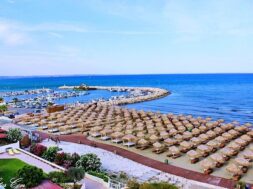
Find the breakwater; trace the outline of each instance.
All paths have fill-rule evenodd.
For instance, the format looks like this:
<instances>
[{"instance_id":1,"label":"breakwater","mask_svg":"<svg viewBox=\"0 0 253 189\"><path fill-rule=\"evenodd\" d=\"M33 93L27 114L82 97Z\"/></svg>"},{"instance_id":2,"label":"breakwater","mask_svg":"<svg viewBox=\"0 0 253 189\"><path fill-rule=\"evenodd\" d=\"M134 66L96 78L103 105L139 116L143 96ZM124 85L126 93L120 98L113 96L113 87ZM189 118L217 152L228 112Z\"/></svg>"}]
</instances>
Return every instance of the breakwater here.
<instances>
[{"instance_id":1,"label":"breakwater","mask_svg":"<svg viewBox=\"0 0 253 189\"><path fill-rule=\"evenodd\" d=\"M161 98L170 94L170 92L164 89L159 88L145 87L123 87L117 86L113 87L109 86L86 86L87 90L107 90L115 92L127 92L130 94L126 96L115 96L111 98L108 100L99 100L95 102L102 105L121 105L137 103L156 99ZM80 87L78 86L62 86L58 89L69 90L77 89Z\"/></svg>"}]
</instances>

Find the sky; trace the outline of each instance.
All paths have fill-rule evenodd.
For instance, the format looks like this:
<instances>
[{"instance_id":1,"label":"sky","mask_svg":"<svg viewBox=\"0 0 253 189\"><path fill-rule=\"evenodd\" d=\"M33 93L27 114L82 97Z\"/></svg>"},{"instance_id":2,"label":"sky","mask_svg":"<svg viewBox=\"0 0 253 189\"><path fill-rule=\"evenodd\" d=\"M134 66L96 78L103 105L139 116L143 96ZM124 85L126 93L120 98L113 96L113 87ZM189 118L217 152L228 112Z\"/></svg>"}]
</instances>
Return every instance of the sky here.
<instances>
[{"instance_id":1,"label":"sky","mask_svg":"<svg viewBox=\"0 0 253 189\"><path fill-rule=\"evenodd\" d=\"M253 73L253 0L247 0L124 0L0 0L0 76L60 75L91 74L156 74L165 73L169 74L178 73Z\"/></svg>"}]
</instances>

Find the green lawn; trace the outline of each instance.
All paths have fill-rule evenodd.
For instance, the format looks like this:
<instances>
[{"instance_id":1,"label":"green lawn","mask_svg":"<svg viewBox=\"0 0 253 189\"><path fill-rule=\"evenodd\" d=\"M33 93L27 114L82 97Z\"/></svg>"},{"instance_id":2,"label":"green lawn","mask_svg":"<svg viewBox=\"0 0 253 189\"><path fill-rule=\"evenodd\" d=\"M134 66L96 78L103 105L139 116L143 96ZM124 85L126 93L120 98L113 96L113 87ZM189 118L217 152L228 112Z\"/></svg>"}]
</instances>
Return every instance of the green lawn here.
<instances>
[{"instance_id":1,"label":"green lawn","mask_svg":"<svg viewBox=\"0 0 253 189\"><path fill-rule=\"evenodd\" d=\"M6 184L8 184L11 178L15 177L16 174L18 170L22 168L23 166L28 165L22 161L18 159L0 159L0 178L3 178L3 182ZM9 189L9 186L7 186L7 189Z\"/></svg>"}]
</instances>

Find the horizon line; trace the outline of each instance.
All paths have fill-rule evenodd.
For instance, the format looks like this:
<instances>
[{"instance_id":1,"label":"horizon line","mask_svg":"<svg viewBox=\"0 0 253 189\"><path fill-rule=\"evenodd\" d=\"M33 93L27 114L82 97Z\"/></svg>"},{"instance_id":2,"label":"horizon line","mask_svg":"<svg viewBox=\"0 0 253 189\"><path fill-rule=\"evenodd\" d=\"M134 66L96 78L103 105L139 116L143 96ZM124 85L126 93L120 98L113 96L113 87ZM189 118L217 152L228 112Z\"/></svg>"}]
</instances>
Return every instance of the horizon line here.
<instances>
[{"instance_id":1,"label":"horizon line","mask_svg":"<svg viewBox=\"0 0 253 189\"><path fill-rule=\"evenodd\" d=\"M237 74L245 74L245 75L249 74L253 74L253 73L249 72L248 73L244 72L239 72L223 73L211 72L209 73L143 73L137 74L139 73L133 74L65 74L47 75L10 75L2 76L0 75L1 78L8 77L69 77L86 76L123 76L146 75L219 75L224 74L222 75L227 75L232 74L230 75Z\"/></svg>"}]
</instances>

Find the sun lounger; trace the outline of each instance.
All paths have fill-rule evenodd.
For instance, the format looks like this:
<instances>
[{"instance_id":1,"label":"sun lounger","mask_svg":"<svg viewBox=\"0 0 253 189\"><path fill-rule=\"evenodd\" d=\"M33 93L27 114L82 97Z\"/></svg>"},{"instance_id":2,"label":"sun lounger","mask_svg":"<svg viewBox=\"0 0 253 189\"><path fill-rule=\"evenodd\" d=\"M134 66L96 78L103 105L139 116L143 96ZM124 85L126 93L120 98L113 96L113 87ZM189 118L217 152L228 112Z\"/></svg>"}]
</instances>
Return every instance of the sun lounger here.
<instances>
[{"instance_id":1,"label":"sun lounger","mask_svg":"<svg viewBox=\"0 0 253 189\"><path fill-rule=\"evenodd\" d=\"M8 154L12 156L15 155L15 154L12 149L7 149Z\"/></svg>"},{"instance_id":2,"label":"sun lounger","mask_svg":"<svg viewBox=\"0 0 253 189\"><path fill-rule=\"evenodd\" d=\"M20 151L16 149L12 149L15 154L20 154Z\"/></svg>"}]
</instances>

